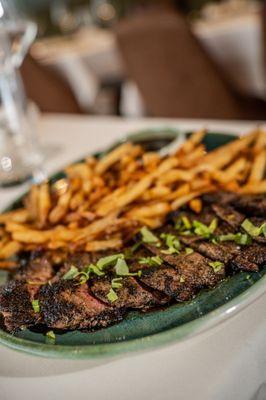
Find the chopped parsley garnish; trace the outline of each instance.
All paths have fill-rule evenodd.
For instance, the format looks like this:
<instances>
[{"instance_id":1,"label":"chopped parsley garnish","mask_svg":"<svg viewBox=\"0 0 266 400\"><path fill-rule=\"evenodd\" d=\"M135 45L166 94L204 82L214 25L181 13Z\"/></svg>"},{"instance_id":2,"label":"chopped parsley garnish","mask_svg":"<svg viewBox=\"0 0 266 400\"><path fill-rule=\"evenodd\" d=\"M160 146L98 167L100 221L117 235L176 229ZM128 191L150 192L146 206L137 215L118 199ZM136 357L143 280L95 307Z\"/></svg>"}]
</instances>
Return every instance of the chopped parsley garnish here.
<instances>
[{"instance_id":1,"label":"chopped parsley garnish","mask_svg":"<svg viewBox=\"0 0 266 400\"><path fill-rule=\"evenodd\" d=\"M159 236L165 241L165 243L168 248L167 250L162 250L161 252L164 254L170 254L179 253L180 247L181 246L179 241L178 237L172 234L163 233Z\"/></svg>"},{"instance_id":2,"label":"chopped parsley garnish","mask_svg":"<svg viewBox=\"0 0 266 400\"><path fill-rule=\"evenodd\" d=\"M129 269L127 264L125 260L120 258L119 258L116 263L114 268L117 275L122 276L127 276L129 273Z\"/></svg>"},{"instance_id":3,"label":"chopped parsley garnish","mask_svg":"<svg viewBox=\"0 0 266 400\"><path fill-rule=\"evenodd\" d=\"M220 235L217 239L221 242L229 241L233 241L237 244L242 245L248 245L252 243L252 239L249 235L245 233L243 234L239 232L235 234L231 233L224 235Z\"/></svg>"},{"instance_id":4,"label":"chopped parsley garnish","mask_svg":"<svg viewBox=\"0 0 266 400\"><path fill-rule=\"evenodd\" d=\"M113 289L112 287L109 291L109 293L107 295L108 300L113 303L114 302L118 299L118 297L116 293Z\"/></svg>"},{"instance_id":5,"label":"chopped parsley garnish","mask_svg":"<svg viewBox=\"0 0 266 400\"><path fill-rule=\"evenodd\" d=\"M217 227L217 219L214 218L208 227L207 225L206 225L196 220L192 223L194 229L194 233L197 235L207 239L212 237Z\"/></svg>"},{"instance_id":6,"label":"chopped parsley garnish","mask_svg":"<svg viewBox=\"0 0 266 400\"><path fill-rule=\"evenodd\" d=\"M142 240L144 243L153 244L157 247L160 247L160 242L157 236L156 236L145 226L141 228L140 232L142 236Z\"/></svg>"},{"instance_id":7,"label":"chopped parsley garnish","mask_svg":"<svg viewBox=\"0 0 266 400\"><path fill-rule=\"evenodd\" d=\"M39 313L40 311L40 309L39 300L34 300L31 302L32 306L32 307L35 313Z\"/></svg>"},{"instance_id":8,"label":"chopped parsley garnish","mask_svg":"<svg viewBox=\"0 0 266 400\"><path fill-rule=\"evenodd\" d=\"M212 261L214 262L209 262L208 265L212 267L215 273L219 272L224 266L224 263L223 263L219 261Z\"/></svg>"},{"instance_id":9,"label":"chopped parsley garnish","mask_svg":"<svg viewBox=\"0 0 266 400\"><path fill-rule=\"evenodd\" d=\"M131 248L131 252L133 253L143 244L140 242L136 242Z\"/></svg>"},{"instance_id":10,"label":"chopped parsley garnish","mask_svg":"<svg viewBox=\"0 0 266 400\"><path fill-rule=\"evenodd\" d=\"M178 218L175 224L175 229L183 234L190 234L190 231L192 227L192 225L190 221L187 216L182 216Z\"/></svg>"},{"instance_id":11,"label":"chopped parsley garnish","mask_svg":"<svg viewBox=\"0 0 266 400\"><path fill-rule=\"evenodd\" d=\"M245 219L241 225L242 228L252 237L257 237L261 235L263 233L266 238L266 223L264 223L260 226L258 227L253 224L249 219Z\"/></svg>"},{"instance_id":12,"label":"chopped parsley garnish","mask_svg":"<svg viewBox=\"0 0 266 400\"><path fill-rule=\"evenodd\" d=\"M149 257L143 257L139 259L139 263L142 264L148 265L152 267L156 267L160 266L163 262L163 260L158 256L153 256Z\"/></svg>"},{"instance_id":13,"label":"chopped parsley garnish","mask_svg":"<svg viewBox=\"0 0 266 400\"><path fill-rule=\"evenodd\" d=\"M71 266L69 270L63 275L62 279L65 280L71 280L78 276L79 275L79 271L77 267L73 266Z\"/></svg>"},{"instance_id":14,"label":"chopped parsley garnish","mask_svg":"<svg viewBox=\"0 0 266 400\"><path fill-rule=\"evenodd\" d=\"M123 286L122 283L122 277L118 278L116 278L112 279L111 284L112 288L115 289L121 288Z\"/></svg>"},{"instance_id":15,"label":"chopped parsley garnish","mask_svg":"<svg viewBox=\"0 0 266 400\"><path fill-rule=\"evenodd\" d=\"M192 248L188 247L186 247L185 250L186 255L189 255L193 253L194 251Z\"/></svg>"},{"instance_id":16,"label":"chopped parsley garnish","mask_svg":"<svg viewBox=\"0 0 266 400\"><path fill-rule=\"evenodd\" d=\"M46 333L46 337L48 340L50 342L54 344L56 339L56 335L55 335L54 331L51 330Z\"/></svg>"},{"instance_id":17,"label":"chopped parsley garnish","mask_svg":"<svg viewBox=\"0 0 266 400\"><path fill-rule=\"evenodd\" d=\"M107 267L112 266L116 263L118 259L124 259L124 254L120 253L119 253L117 254L116 254L100 258L97 262L96 264L99 269L102 270L106 268Z\"/></svg>"},{"instance_id":18,"label":"chopped parsley garnish","mask_svg":"<svg viewBox=\"0 0 266 400\"><path fill-rule=\"evenodd\" d=\"M189 220L187 216L182 216L181 218L183 225L185 229L190 230L192 226L190 221Z\"/></svg>"},{"instance_id":19,"label":"chopped parsley garnish","mask_svg":"<svg viewBox=\"0 0 266 400\"><path fill-rule=\"evenodd\" d=\"M97 265L91 264L87 266L84 271L85 272L90 275L90 273L93 273L98 276L103 276L104 274L104 273Z\"/></svg>"}]
</instances>

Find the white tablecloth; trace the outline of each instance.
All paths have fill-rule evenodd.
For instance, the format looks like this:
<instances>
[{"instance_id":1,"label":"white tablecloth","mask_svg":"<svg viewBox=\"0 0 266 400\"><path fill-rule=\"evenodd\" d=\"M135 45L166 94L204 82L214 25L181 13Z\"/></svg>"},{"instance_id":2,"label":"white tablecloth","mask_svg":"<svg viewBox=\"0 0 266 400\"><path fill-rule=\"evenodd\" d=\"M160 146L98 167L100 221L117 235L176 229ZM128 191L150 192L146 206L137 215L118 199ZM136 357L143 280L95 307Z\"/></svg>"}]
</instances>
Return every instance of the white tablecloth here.
<instances>
[{"instance_id":1,"label":"white tablecloth","mask_svg":"<svg viewBox=\"0 0 266 400\"><path fill-rule=\"evenodd\" d=\"M177 343L157 350L124 356L114 360L93 362L89 361L58 360L38 358L0 347L0 400L26 400L34 398L41 400L107 400L134 400L138 399L169 400L186 400L190 399L205 400L262 400L266 398L266 347L265 343L266 321L265 313L266 305L266 294L252 305L229 320L202 335L181 343ZM46 116L40 121L39 128L48 157L47 166L49 173L89 152L97 150L109 144L123 134L146 128L159 127L173 127L181 129L192 129L204 126L219 131L225 131L245 133L252 125L247 123L223 123L207 121L159 120L129 120L60 116ZM3 207L26 188L0 190L0 207Z\"/></svg>"}]
</instances>

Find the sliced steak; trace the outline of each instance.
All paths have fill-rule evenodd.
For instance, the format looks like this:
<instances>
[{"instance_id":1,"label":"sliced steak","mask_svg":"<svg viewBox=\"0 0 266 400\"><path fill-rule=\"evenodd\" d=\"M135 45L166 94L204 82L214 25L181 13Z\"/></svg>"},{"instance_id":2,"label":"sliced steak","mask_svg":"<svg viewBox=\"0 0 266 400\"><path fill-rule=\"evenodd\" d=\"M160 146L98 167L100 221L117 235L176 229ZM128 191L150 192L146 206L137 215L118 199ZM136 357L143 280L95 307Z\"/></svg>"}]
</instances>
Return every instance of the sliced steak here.
<instances>
[{"instance_id":1,"label":"sliced steak","mask_svg":"<svg viewBox=\"0 0 266 400\"><path fill-rule=\"evenodd\" d=\"M186 255L182 255L178 256L178 262L176 265L176 267L180 273L185 279L185 281L194 287L198 289L205 287L212 287L225 277L225 267L223 266L218 270L220 271L215 272L213 267L210 264L211 260L207 258L196 252L191 253L193 254Z\"/></svg>"},{"instance_id":2,"label":"sliced steak","mask_svg":"<svg viewBox=\"0 0 266 400\"><path fill-rule=\"evenodd\" d=\"M225 222L231 227L234 229L238 229L243 221L244 221L245 217L246 216L241 213L240 213L230 206L228 205L213 204L212 207L213 210L217 216L218 217Z\"/></svg>"},{"instance_id":3,"label":"sliced steak","mask_svg":"<svg viewBox=\"0 0 266 400\"><path fill-rule=\"evenodd\" d=\"M232 203L232 205L242 212L249 216L257 216L265 218L266 214L266 196L264 195L260 195L256 196L252 195L248 196L246 195L247 196L242 196L235 199Z\"/></svg>"},{"instance_id":4,"label":"sliced steak","mask_svg":"<svg viewBox=\"0 0 266 400\"><path fill-rule=\"evenodd\" d=\"M10 332L15 332L22 328L32 326L39 322L40 318L40 315L35 313L33 309L31 301L33 300L33 296L29 289L29 286L25 282L17 280L11 280L4 286L0 290L0 314L2 314L3 323L6 330Z\"/></svg>"},{"instance_id":5,"label":"sliced steak","mask_svg":"<svg viewBox=\"0 0 266 400\"><path fill-rule=\"evenodd\" d=\"M52 278L54 274L54 270L52 265L49 259L46 254L40 254L34 255L25 262L23 262L21 266L15 273L12 277L16 280L19 280L27 282L31 282L37 285L46 283Z\"/></svg>"},{"instance_id":6,"label":"sliced steak","mask_svg":"<svg viewBox=\"0 0 266 400\"><path fill-rule=\"evenodd\" d=\"M237 194L230 192L224 192L220 191L218 192L203 194L202 199L204 203L209 205L212 204L216 204L225 205L230 204L234 201L238 199L239 196Z\"/></svg>"},{"instance_id":7,"label":"sliced steak","mask_svg":"<svg viewBox=\"0 0 266 400\"><path fill-rule=\"evenodd\" d=\"M152 288L163 293L171 298L173 298L178 301L185 301L191 299L195 293L194 288L187 283L182 275L175 269L170 267L164 266L165 267L154 268L150 268L143 271L141 277L138 279L147 286Z\"/></svg>"},{"instance_id":8,"label":"sliced steak","mask_svg":"<svg viewBox=\"0 0 266 400\"><path fill-rule=\"evenodd\" d=\"M122 319L125 311L118 308L111 307L101 302L90 294L87 284L80 285L76 285L74 281L64 281L62 280L51 285L44 286L40 289L39 298L40 306L44 322L49 328L66 330L83 329L92 330L98 328L105 327Z\"/></svg>"},{"instance_id":9,"label":"sliced steak","mask_svg":"<svg viewBox=\"0 0 266 400\"><path fill-rule=\"evenodd\" d=\"M111 288L111 284L112 276L102 278L97 278L93 279L90 283L90 289L94 296L101 300L103 302L107 304L113 304L115 307L122 308L122 307L136 309L142 309L146 310L152 307L164 304L169 300L150 291L143 288L134 277L124 277L122 281L122 287L114 290L119 298L115 302L111 303L107 296Z\"/></svg>"},{"instance_id":10,"label":"sliced steak","mask_svg":"<svg viewBox=\"0 0 266 400\"><path fill-rule=\"evenodd\" d=\"M239 254L231 260L232 265L238 269L248 271L258 271L260 266L265 265L266 265L266 246L262 244L257 243L253 243L253 244L248 246L244 246L239 252Z\"/></svg>"}]
</instances>

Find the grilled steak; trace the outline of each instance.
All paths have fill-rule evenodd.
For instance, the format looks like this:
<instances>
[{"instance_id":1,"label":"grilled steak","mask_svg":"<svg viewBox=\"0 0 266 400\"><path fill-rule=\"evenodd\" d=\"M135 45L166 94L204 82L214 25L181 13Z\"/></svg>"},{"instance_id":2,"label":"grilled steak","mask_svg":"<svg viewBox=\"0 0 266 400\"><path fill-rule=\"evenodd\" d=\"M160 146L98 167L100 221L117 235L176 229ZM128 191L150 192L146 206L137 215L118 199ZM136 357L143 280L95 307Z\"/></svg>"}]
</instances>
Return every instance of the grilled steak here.
<instances>
[{"instance_id":1,"label":"grilled steak","mask_svg":"<svg viewBox=\"0 0 266 400\"><path fill-rule=\"evenodd\" d=\"M260 195L258 196L240 196L235 199L232 203L233 206L248 216L257 216L265 218L266 214L266 196L264 195Z\"/></svg>"},{"instance_id":2,"label":"grilled steak","mask_svg":"<svg viewBox=\"0 0 266 400\"><path fill-rule=\"evenodd\" d=\"M6 330L10 332L14 332L24 327L32 326L39 322L40 316L34 312L31 301L34 299L29 289L29 287L25 282L21 281L11 280L0 290L0 312L2 315L3 324Z\"/></svg>"},{"instance_id":3,"label":"grilled steak","mask_svg":"<svg viewBox=\"0 0 266 400\"><path fill-rule=\"evenodd\" d=\"M252 271L259 271L260 267L266 264L265 232L249 237L241 224L247 217L255 227L264 227L266 211L266 200L264 196L241 196L231 193L216 193L202 196L203 208L199 215L187 209L169 214L165 225L154 232L155 236L161 240L160 247L141 239L141 234L136 238L142 245L136 250L131 248L132 242L124 250L126 270L120 276L112 263L99 272L97 262L100 258L114 254L109 251L104 253L77 253L67 258L63 257L57 263L51 254L38 252L22 258L20 268L10 276L10 280L0 290L0 316L6 330L13 332L24 327L32 327L39 323L53 329L68 330L80 329L91 330L108 326L121 320L129 309L136 309L144 311L176 301L180 302L190 300L203 288L212 288L225 277L239 270ZM168 234L175 235L179 240L176 248L170 248L167 240ZM64 276L74 265L75 274L71 278ZM96 270L87 269L87 276L83 269L93 263ZM185 221L189 223L180 228L176 221ZM33 301L39 304L34 310ZM137 270L141 273L132 276ZM244 242L237 240L243 237ZM118 282L112 279L119 277ZM85 276L85 281L79 280ZM215 218L217 225L213 223ZM161 237L162 233L167 234Z\"/></svg>"},{"instance_id":4,"label":"grilled steak","mask_svg":"<svg viewBox=\"0 0 266 400\"><path fill-rule=\"evenodd\" d=\"M174 299L178 301L184 301L188 300L192 298L195 292L194 288L190 285L180 273L171 267L164 266L159 268L152 268L143 270L141 277L139 278L141 282L145 284L145 285L163 293L169 297Z\"/></svg>"},{"instance_id":5,"label":"grilled steak","mask_svg":"<svg viewBox=\"0 0 266 400\"><path fill-rule=\"evenodd\" d=\"M165 304L168 299L164 298L158 294L156 294L144 289L137 281L134 277L129 276L124 278L121 283L122 287L115 290L117 294L118 299L113 303L115 307L122 308L142 309L146 310L157 305ZM108 304L112 304L107 296L111 288L111 276L103 278L95 278L90 285L91 292L99 299L103 302Z\"/></svg>"},{"instance_id":6,"label":"grilled steak","mask_svg":"<svg viewBox=\"0 0 266 400\"><path fill-rule=\"evenodd\" d=\"M50 285L43 286L40 290L39 295L40 306L42 313L44 322L49 328L53 328L65 330L84 329L88 329L89 330L101 327L105 327L122 319L124 311L121 309L112 307L102 303L91 295L87 284L79 285L72 281L65 281L61 280Z\"/></svg>"}]
</instances>

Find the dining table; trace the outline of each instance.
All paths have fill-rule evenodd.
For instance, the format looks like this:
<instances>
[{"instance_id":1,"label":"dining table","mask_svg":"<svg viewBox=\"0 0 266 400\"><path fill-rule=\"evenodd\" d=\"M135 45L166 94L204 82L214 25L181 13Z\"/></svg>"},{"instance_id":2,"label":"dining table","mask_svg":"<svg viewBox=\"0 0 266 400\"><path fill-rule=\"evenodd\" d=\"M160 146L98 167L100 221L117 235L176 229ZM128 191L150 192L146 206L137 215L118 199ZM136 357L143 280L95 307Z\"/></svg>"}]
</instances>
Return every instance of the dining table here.
<instances>
[{"instance_id":1,"label":"dining table","mask_svg":"<svg viewBox=\"0 0 266 400\"><path fill-rule=\"evenodd\" d=\"M265 343L266 321L266 287L263 295L244 309L215 326L198 335L160 347L143 351L127 352L107 358L75 360L39 357L10 349L0 345L0 400L27 400L34 398L41 400L107 400L147 400L186 400L190 399L205 400L262 400L266 398L266 348ZM36 128L45 160L43 166L49 175L59 170L67 164L89 154L108 147L114 142L128 134L149 129L164 129L169 128L184 132L204 127L215 133L244 134L257 126L255 122L170 119L154 119L148 118L126 119L115 117L100 117L50 114L40 116ZM0 189L0 206L3 210L11 202L26 191L31 183L25 183L17 187ZM259 122L262 126L266 127L266 122Z\"/></svg>"},{"instance_id":2,"label":"dining table","mask_svg":"<svg viewBox=\"0 0 266 400\"><path fill-rule=\"evenodd\" d=\"M102 82L120 82L122 86L121 95L120 113L125 116L144 116L146 112L142 97L135 83L128 79L116 41L115 33L111 30L92 26L81 29L72 35L38 39L31 48L31 54L39 63L54 69L68 82L83 112L90 112L101 89ZM264 56L264 45L262 26L262 16L260 11L236 14L215 20L209 19L198 19L190 21L190 29L203 48L235 91L243 95L266 100L266 86Z\"/></svg>"}]
</instances>

